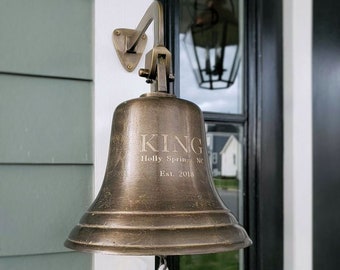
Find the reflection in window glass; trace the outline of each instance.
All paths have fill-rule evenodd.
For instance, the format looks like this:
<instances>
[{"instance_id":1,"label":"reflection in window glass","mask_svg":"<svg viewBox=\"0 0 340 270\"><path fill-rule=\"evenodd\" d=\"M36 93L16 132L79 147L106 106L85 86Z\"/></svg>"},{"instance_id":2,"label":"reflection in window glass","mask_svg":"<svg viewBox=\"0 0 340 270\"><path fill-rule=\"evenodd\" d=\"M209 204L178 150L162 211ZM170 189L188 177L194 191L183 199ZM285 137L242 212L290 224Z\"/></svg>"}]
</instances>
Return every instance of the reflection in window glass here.
<instances>
[{"instance_id":1,"label":"reflection in window glass","mask_svg":"<svg viewBox=\"0 0 340 270\"><path fill-rule=\"evenodd\" d=\"M243 135L242 129L239 125L225 124L206 124L207 130L206 137L207 135L207 147L209 156L210 166L211 167L215 186L222 200L235 216L240 223L243 215L239 215L240 209L240 201L242 192L243 170L243 157L242 153L243 149L242 141Z\"/></svg>"},{"instance_id":2,"label":"reflection in window glass","mask_svg":"<svg viewBox=\"0 0 340 270\"><path fill-rule=\"evenodd\" d=\"M181 0L180 37L180 80L181 98L190 100L199 105L203 111L210 112L241 114L243 112L242 69L240 63L242 59L240 52L242 52L242 31L239 16L241 8L237 0Z\"/></svg>"},{"instance_id":3,"label":"reflection in window glass","mask_svg":"<svg viewBox=\"0 0 340 270\"><path fill-rule=\"evenodd\" d=\"M243 129L241 125L227 124L210 124L206 124L207 148L209 155L210 166L212 170L213 178L216 188L222 200L242 225L243 217L243 195L243 151L244 147L243 142ZM180 270L238 270L243 269L243 255L242 251L233 251L224 253L200 255L195 255L181 256L180 261Z\"/></svg>"}]
</instances>

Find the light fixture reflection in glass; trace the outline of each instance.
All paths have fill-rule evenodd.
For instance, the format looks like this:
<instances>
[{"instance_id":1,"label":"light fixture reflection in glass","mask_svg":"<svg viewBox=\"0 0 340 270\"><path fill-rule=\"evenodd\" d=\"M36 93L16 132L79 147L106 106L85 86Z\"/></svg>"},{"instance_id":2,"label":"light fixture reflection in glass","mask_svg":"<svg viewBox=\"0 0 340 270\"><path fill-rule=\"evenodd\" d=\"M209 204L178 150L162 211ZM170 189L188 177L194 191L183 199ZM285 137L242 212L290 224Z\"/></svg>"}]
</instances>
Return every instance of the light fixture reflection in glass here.
<instances>
[{"instance_id":1,"label":"light fixture reflection in glass","mask_svg":"<svg viewBox=\"0 0 340 270\"><path fill-rule=\"evenodd\" d=\"M234 83L240 63L238 19L236 13L234 5L232 1L216 0L207 1L203 4L199 1L195 0L194 5L194 13L193 20L185 36L184 40L191 64L200 88L208 89L212 90L217 89L224 89L229 87Z\"/></svg>"}]
</instances>

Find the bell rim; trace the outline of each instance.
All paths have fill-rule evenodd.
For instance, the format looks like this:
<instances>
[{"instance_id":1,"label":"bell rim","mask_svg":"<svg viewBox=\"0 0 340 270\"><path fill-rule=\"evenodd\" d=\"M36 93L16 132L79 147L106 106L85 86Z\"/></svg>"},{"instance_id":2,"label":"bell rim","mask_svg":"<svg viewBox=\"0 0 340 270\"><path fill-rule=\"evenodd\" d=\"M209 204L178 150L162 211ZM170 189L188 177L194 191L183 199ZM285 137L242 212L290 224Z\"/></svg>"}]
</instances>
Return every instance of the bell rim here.
<instances>
[{"instance_id":1,"label":"bell rim","mask_svg":"<svg viewBox=\"0 0 340 270\"><path fill-rule=\"evenodd\" d=\"M140 248L134 247L123 246L111 248L106 246L94 245L90 245L69 239L65 240L64 246L71 249L82 252L93 253L97 253L111 255L136 256L153 256L162 255L166 256L179 255L193 255L226 252L243 249L248 247L253 244L252 240L247 236L244 240L236 243L230 244L227 243L223 244L202 244L194 246L195 245L181 246L176 246L166 247L162 246L138 247Z\"/></svg>"},{"instance_id":2,"label":"bell rim","mask_svg":"<svg viewBox=\"0 0 340 270\"><path fill-rule=\"evenodd\" d=\"M151 228L148 230L134 229L108 229L84 227L77 225L73 230L64 244L67 247L75 250L95 253L135 255L174 255L197 254L202 254L222 252L246 248L253 243L242 226L238 224L227 224L223 227L197 228L192 228L180 229L176 228L170 229L165 229ZM233 238L229 237L234 234Z\"/></svg>"}]
</instances>

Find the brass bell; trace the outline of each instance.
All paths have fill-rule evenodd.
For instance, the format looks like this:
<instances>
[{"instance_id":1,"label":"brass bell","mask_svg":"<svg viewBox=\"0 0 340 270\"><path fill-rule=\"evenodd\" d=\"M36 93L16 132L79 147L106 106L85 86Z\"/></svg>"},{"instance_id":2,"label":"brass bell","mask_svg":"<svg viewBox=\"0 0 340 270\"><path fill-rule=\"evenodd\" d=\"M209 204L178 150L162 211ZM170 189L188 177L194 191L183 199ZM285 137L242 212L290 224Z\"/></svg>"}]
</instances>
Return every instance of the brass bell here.
<instances>
[{"instance_id":1,"label":"brass bell","mask_svg":"<svg viewBox=\"0 0 340 270\"><path fill-rule=\"evenodd\" d=\"M69 248L84 251L97 251L107 253L137 255L169 255L207 253L219 252L243 248L252 244L247 234L227 208L222 203L214 188L208 160L202 114L199 108L191 102L179 99L170 94L157 92L146 94L139 98L122 103L114 112L108 162L103 185L95 201L71 233L65 244Z\"/></svg>"},{"instance_id":2,"label":"brass bell","mask_svg":"<svg viewBox=\"0 0 340 270\"><path fill-rule=\"evenodd\" d=\"M200 254L226 251L244 248L251 244L249 237L220 199L214 187L208 158L202 113L198 106L188 101L177 98L167 90L168 81L173 78L170 72L171 53L163 46L157 44L146 57L146 68L139 73L151 82L153 91L143 95L139 98L127 101L118 106L113 117L108 161L104 179L101 189L92 205L71 232L65 243L66 247L81 251L131 255L165 255ZM140 37L154 14L162 15L160 2L154 1L139 25L142 30L134 31ZM115 36L124 42L130 38L131 30L120 29L120 34ZM130 61L129 50L121 54L123 64ZM132 60L135 55L131 53ZM134 38L138 43L139 38Z\"/></svg>"}]
</instances>

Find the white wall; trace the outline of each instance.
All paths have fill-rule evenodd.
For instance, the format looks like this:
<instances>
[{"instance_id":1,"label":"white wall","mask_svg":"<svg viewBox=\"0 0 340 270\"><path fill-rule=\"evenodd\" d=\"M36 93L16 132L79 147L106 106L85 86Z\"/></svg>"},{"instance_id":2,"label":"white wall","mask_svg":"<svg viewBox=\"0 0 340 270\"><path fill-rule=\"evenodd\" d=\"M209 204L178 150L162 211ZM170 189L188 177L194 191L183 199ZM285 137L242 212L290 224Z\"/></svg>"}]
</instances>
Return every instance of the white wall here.
<instances>
[{"instance_id":1,"label":"white wall","mask_svg":"<svg viewBox=\"0 0 340 270\"><path fill-rule=\"evenodd\" d=\"M284 209L284 264L285 270L312 270L312 0L283 0L284 8Z\"/></svg>"},{"instance_id":2,"label":"white wall","mask_svg":"<svg viewBox=\"0 0 340 270\"><path fill-rule=\"evenodd\" d=\"M138 69L144 65L144 57L140 64L133 73L129 73L121 66L111 41L111 34L114 28L135 28L144 14L152 0L137 0L119 1L97 0L95 1L95 100L95 189L96 195L101 186L104 175L106 165L108 150L112 117L114 109L122 102L129 99L136 98L142 94L149 91L149 86L145 83L145 79L139 77L137 74ZM106 255L95 255L94 266L94 270L107 270L111 269L118 270L149 270L154 269L154 257L133 257ZM149 38L148 46L145 51L151 50L153 42L153 29L151 24L147 33Z\"/></svg>"}]
</instances>

